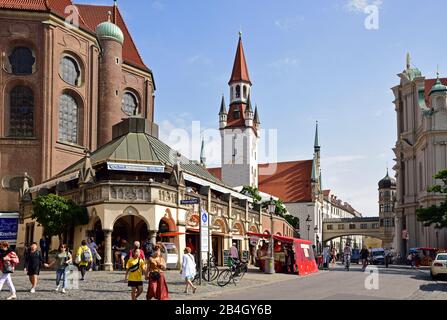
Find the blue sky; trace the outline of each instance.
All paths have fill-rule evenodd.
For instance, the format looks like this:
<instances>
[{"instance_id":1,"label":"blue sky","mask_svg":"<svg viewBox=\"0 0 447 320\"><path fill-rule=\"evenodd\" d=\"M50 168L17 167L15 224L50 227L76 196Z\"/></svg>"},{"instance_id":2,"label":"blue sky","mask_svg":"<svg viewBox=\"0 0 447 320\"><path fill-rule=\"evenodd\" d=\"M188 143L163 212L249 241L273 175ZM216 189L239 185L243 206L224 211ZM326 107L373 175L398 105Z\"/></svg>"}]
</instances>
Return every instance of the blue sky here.
<instances>
[{"instance_id":1,"label":"blue sky","mask_svg":"<svg viewBox=\"0 0 447 320\"><path fill-rule=\"evenodd\" d=\"M156 84L156 122L161 126L162 136L166 141L171 128L190 129L192 121L200 121L202 128L218 128L218 113L222 92L228 101L229 90L227 84L230 75L238 38L238 31L242 30L246 57L253 86L252 98L259 108L263 129L278 129L278 160L282 161L312 158L315 120L319 120L322 155L323 185L366 215L377 215L378 207L377 182L385 175L387 163L390 168L394 165L392 148L396 140L395 112L390 88L398 84L397 74L404 69L406 51L411 52L413 65L419 68L426 77L434 77L438 63L442 76L447 75L447 44L442 38L447 4L445 0L418 1L414 0L284 0L278 1L256 0L187 1L173 0L119 0L118 4L145 62L154 72ZM367 16L362 9L369 4L376 4L379 9L379 30L367 30L363 24ZM112 4L111 0L104 1L82 0L77 3ZM207 155L209 159L220 159L215 155ZM198 152L194 150L193 158L198 158ZM211 160L210 166L220 165Z\"/></svg>"}]
</instances>

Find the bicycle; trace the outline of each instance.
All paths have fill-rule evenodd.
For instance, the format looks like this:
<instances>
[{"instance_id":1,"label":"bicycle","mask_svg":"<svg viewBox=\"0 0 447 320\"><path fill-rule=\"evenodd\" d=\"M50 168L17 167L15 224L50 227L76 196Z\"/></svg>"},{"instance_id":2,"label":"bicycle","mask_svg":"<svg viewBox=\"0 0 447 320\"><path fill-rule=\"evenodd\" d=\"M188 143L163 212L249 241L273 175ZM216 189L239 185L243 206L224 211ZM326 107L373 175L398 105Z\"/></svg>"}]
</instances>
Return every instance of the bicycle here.
<instances>
[{"instance_id":1,"label":"bicycle","mask_svg":"<svg viewBox=\"0 0 447 320\"><path fill-rule=\"evenodd\" d=\"M217 279L217 278L219 274L219 270L217 266L216 267L215 259L212 255L210 258L210 268L209 266L210 272L210 276L208 279L208 265L204 265L202 268L202 278L204 281L211 282ZM199 278L199 266L197 266L196 274L192 282L195 283Z\"/></svg>"},{"instance_id":2,"label":"bicycle","mask_svg":"<svg viewBox=\"0 0 447 320\"><path fill-rule=\"evenodd\" d=\"M220 273L217 279L217 283L220 287L224 287L225 286L232 281L236 285L243 278L245 274L248 270L248 263L244 261L240 261L238 262L231 259L231 266L224 270Z\"/></svg>"}]
</instances>

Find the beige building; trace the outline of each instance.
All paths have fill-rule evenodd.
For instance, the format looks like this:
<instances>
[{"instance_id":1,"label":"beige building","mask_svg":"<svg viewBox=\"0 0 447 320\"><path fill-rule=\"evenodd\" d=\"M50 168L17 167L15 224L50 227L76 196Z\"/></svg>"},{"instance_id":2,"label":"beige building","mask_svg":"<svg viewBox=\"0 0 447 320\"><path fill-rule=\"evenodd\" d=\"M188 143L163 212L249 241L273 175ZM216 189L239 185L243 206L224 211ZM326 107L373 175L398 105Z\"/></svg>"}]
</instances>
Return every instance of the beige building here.
<instances>
[{"instance_id":1,"label":"beige building","mask_svg":"<svg viewBox=\"0 0 447 320\"><path fill-rule=\"evenodd\" d=\"M394 103L397 116L397 141L394 150L396 157L396 163L395 167L397 182L396 196L397 200L396 209L396 218L397 252L405 255L411 247L447 247L447 230L436 230L433 226L427 227L417 221L416 210L421 207L426 207L440 203L446 197L438 194L427 192L428 186L443 182L434 180L434 175L439 171L447 168L447 86L447 79L426 79L417 68L412 67L408 55L406 69L398 75L400 79L400 84L392 88L395 98Z\"/></svg>"}]
</instances>

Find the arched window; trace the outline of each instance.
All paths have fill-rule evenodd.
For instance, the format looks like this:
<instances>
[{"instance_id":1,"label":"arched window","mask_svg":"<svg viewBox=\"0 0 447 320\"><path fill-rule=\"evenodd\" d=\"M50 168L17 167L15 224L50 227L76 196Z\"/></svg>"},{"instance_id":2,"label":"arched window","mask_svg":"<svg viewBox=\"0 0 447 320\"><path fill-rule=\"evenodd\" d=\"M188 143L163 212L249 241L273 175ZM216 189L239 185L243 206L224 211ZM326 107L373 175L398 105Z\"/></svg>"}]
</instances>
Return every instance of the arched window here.
<instances>
[{"instance_id":1,"label":"arched window","mask_svg":"<svg viewBox=\"0 0 447 320\"><path fill-rule=\"evenodd\" d=\"M122 111L129 116L137 115L139 113L138 110L138 101L136 97L132 92L126 91L123 96L122 103Z\"/></svg>"},{"instance_id":2,"label":"arched window","mask_svg":"<svg viewBox=\"0 0 447 320\"><path fill-rule=\"evenodd\" d=\"M77 144L78 142L78 131L79 117L78 119L79 110L78 105L76 101L71 95L65 93L60 97L59 108L59 128L58 137L59 141Z\"/></svg>"},{"instance_id":3,"label":"arched window","mask_svg":"<svg viewBox=\"0 0 447 320\"><path fill-rule=\"evenodd\" d=\"M35 62L35 59L32 52L29 48L20 46L13 49L12 53L9 57L9 61L12 69L12 73L18 75L27 75L32 74L33 70L33 66Z\"/></svg>"},{"instance_id":4,"label":"arched window","mask_svg":"<svg viewBox=\"0 0 447 320\"><path fill-rule=\"evenodd\" d=\"M234 98L234 91L233 87L230 87L230 99L233 100Z\"/></svg>"},{"instance_id":5,"label":"arched window","mask_svg":"<svg viewBox=\"0 0 447 320\"><path fill-rule=\"evenodd\" d=\"M34 136L34 96L32 91L30 88L23 86L16 86L11 90L10 95L9 130L9 136L14 137L30 137Z\"/></svg>"},{"instance_id":6,"label":"arched window","mask_svg":"<svg viewBox=\"0 0 447 320\"><path fill-rule=\"evenodd\" d=\"M80 73L79 67L76 61L72 58L68 56L64 56L61 61L60 64L60 75L64 81L74 86L78 86L79 85Z\"/></svg>"},{"instance_id":7,"label":"arched window","mask_svg":"<svg viewBox=\"0 0 447 320\"><path fill-rule=\"evenodd\" d=\"M243 96L245 100L247 97L247 86L244 85L243 88Z\"/></svg>"},{"instance_id":8,"label":"arched window","mask_svg":"<svg viewBox=\"0 0 447 320\"><path fill-rule=\"evenodd\" d=\"M240 85L237 85L236 88L236 94L235 98L237 99L241 97L241 90Z\"/></svg>"}]
</instances>

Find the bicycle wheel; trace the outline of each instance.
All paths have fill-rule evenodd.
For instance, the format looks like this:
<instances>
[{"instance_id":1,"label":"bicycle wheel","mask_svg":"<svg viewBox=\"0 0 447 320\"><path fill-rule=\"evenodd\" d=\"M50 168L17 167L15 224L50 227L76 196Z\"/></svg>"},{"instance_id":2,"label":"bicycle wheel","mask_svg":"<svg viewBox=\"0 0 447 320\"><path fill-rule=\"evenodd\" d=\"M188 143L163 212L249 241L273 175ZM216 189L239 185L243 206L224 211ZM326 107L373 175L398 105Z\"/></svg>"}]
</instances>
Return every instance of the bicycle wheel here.
<instances>
[{"instance_id":1,"label":"bicycle wheel","mask_svg":"<svg viewBox=\"0 0 447 320\"><path fill-rule=\"evenodd\" d=\"M220 273L217 279L217 283L220 287L224 287L225 286L233 279L233 275L231 271L232 270L227 269Z\"/></svg>"},{"instance_id":2,"label":"bicycle wheel","mask_svg":"<svg viewBox=\"0 0 447 320\"><path fill-rule=\"evenodd\" d=\"M240 273L239 277L241 281L242 279L248 270L248 266L246 264L242 266L241 267Z\"/></svg>"},{"instance_id":3,"label":"bicycle wheel","mask_svg":"<svg viewBox=\"0 0 447 320\"><path fill-rule=\"evenodd\" d=\"M202 278L206 281L208 282L216 280L219 274L219 271L217 267L215 266L211 266L209 269L209 279L208 276L208 268L209 267L205 266L202 273Z\"/></svg>"},{"instance_id":4,"label":"bicycle wheel","mask_svg":"<svg viewBox=\"0 0 447 320\"><path fill-rule=\"evenodd\" d=\"M217 266L213 266L210 271L212 271L211 276L211 281L212 281L216 280L219 275L219 268L218 270Z\"/></svg>"}]
</instances>

